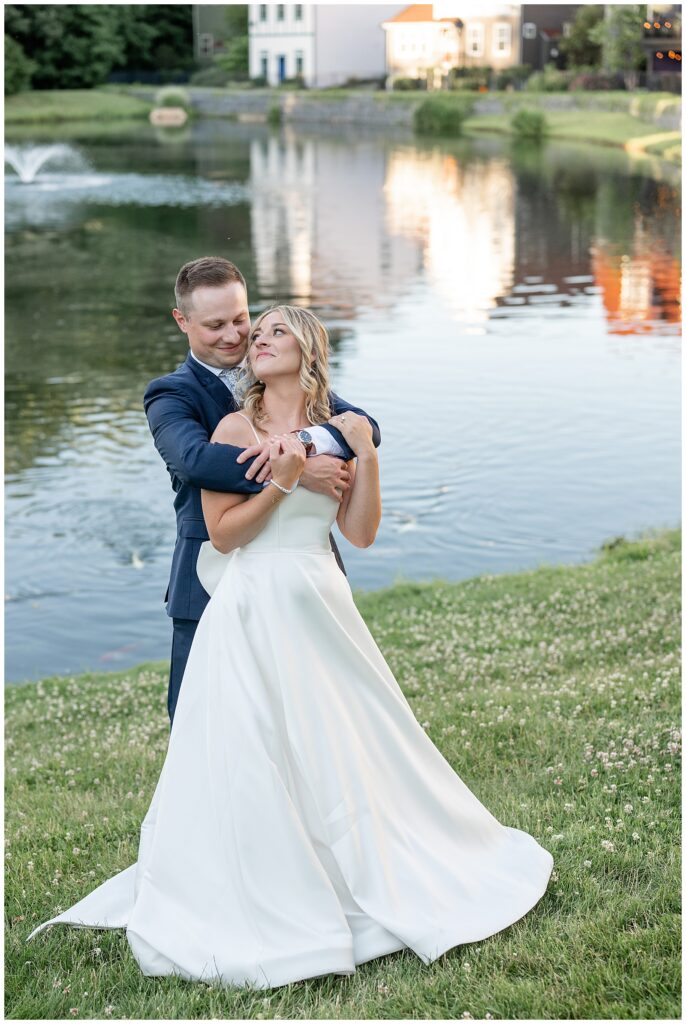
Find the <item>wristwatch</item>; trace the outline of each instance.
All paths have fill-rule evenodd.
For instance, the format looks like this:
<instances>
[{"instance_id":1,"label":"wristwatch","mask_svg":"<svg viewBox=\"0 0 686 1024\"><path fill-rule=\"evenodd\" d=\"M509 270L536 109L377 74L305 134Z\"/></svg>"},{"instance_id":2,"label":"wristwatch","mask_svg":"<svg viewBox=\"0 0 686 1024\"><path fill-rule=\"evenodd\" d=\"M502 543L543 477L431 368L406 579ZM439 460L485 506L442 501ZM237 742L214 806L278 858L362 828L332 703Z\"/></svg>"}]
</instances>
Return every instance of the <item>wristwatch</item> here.
<instances>
[{"instance_id":1,"label":"wristwatch","mask_svg":"<svg viewBox=\"0 0 686 1024\"><path fill-rule=\"evenodd\" d=\"M306 429L301 429L294 432L305 448L306 455L309 455L314 443L311 435Z\"/></svg>"}]
</instances>

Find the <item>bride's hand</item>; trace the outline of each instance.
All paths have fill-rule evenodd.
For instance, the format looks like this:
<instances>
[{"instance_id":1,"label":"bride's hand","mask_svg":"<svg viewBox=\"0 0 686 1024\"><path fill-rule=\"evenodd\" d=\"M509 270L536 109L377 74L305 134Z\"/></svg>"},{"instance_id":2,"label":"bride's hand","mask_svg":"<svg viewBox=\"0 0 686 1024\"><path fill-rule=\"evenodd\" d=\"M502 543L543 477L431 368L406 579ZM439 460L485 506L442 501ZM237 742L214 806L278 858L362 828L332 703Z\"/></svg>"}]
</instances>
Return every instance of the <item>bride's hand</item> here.
<instances>
[{"instance_id":1,"label":"bride's hand","mask_svg":"<svg viewBox=\"0 0 686 1024\"><path fill-rule=\"evenodd\" d=\"M370 450L374 451L371 424L366 417L350 411L332 417L328 422L339 430L355 454L359 455Z\"/></svg>"},{"instance_id":2,"label":"bride's hand","mask_svg":"<svg viewBox=\"0 0 686 1024\"><path fill-rule=\"evenodd\" d=\"M305 447L299 439L290 433L276 436L270 444L270 460L272 479L278 484L289 489L293 487L295 483L300 477L305 467L306 457Z\"/></svg>"}]
</instances>

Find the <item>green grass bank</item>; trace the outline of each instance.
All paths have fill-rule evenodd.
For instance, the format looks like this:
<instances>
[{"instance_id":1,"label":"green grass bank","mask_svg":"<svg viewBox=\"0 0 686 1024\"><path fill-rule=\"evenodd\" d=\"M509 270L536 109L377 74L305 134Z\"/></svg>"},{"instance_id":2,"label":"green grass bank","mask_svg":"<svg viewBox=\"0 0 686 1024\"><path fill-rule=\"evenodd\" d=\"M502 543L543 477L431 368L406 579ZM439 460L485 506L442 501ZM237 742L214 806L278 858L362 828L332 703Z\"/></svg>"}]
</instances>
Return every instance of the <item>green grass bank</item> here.
<instances>
[{"instance_id":1,"label":"green grass bank","mask_svg":"<svg viewBox=\"0 0 686 1024\"><path fill-rule=\"evenodd\" d=\"M455 584L405 584L357 598L360 609L429 736L476 795L505 824L527 830L554 854L555 868L548 891L532 911L508 929L480 943L455 948L427 967L409 950L363 964L354 977L308 980L270 991L221 990L170 978L143 978L129 950L124 933L56 927L25 944L32 927L70 905L137 857L138 829L152 796L168 743L165 664L148 664L127 672L51 679L6 689L6 1016L11 1019L344 1018L680 1019L680 658L681 530L668 530L607 543L592 562L472 579Z\"/></svg>"},{"instance_id":2,"label":"green grass bank","mask_svg":"<svg viewBox=\"0 0 686 1024\"><path fill-rule=\"evenodd\" d=\"M628 113L597 110L562 110L545 112L549 137L572 141L622 147L636 153L642 151L676 163L681 163L680 149L681 133L677 131L659 131L649 122L640 120ZM466 134L489 132L509 135L513 135L513 114L485 114L468 117L464 126ZM534 103L526 108L534 110L539 109ZM646 146L637 145L642 140L646 140Z\"/></svg>"},{"instance_id":3,"label":"green grass bank","mask_svg":"<svg viewBox=\"0 0 686 1024\"><path fill-rule=\"evenodd\" d=\"M9 128L15 125L33 124L38 125L84 120L115 121L147 118L152 107L150 102L127 94L94 89L84 90L51 90L31 91L7 97L5 101L5 125Z\"/></svg>"},{"instance_id":4,"label":"green grass bank","mask_svg":"<svg viewBox=\"0 0 686 1024\"><path fill-rule=\"evenodd\" d=\"M415 110L432 97L445 107L453 106L464 114L463 132L469 134L488 132L512 135L514 115L522 108L542 111L546 118L550 137L626 148L635 155L648 155L677 164L681 161L681 133L679 129L680 97L667 93L595 92L552 93L533 91L478 93L367 92L353 89L302 90L230 88L223 89L188 86L186 90L193 113L200 117L266 119L278 108L281 120L309 124L333 119L348 124L412 127ZM97 90L33 91L6 98L5 121L9 136L22 134L28 125L45 126L87 120L110 122L147 118L157 89L138 86L108 86ZM444 113L445 127L442 134L454 135L453 120Z\"/></svg>"}]
</instances>

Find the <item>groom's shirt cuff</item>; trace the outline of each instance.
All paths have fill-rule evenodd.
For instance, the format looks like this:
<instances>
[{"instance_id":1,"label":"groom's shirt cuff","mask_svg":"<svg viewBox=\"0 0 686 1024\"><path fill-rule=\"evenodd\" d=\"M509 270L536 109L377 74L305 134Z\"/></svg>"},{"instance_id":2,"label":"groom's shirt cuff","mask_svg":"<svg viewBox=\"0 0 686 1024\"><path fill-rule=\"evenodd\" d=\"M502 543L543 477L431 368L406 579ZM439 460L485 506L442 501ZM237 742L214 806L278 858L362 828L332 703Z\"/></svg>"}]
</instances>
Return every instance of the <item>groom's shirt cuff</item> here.
<instances>
[{"instance_id":1,"label":"groom's shirt cuff","mask_svg":"<svg viewBox=\"0 0 686 1024\"><path fill-rule=\"evenodd\" d=\"M314 454L319 455L326 454L339 457L343 457L345 453L335 437L323 426L312 426L307 428L313 440L316 450Z\"/></svg>"}]
</instances>

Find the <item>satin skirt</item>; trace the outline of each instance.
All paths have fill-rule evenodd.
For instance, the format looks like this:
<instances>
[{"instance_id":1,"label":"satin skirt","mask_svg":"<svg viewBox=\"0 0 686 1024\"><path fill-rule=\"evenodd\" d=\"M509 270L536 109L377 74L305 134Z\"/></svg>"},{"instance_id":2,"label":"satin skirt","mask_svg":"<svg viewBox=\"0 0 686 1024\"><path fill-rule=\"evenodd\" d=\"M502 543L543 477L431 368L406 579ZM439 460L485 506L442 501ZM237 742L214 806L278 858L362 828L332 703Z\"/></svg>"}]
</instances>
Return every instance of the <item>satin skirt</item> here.
<instances>
[{"instance_id":1,"label":"satin skirt","mask_svg":"<svg viewBox=\"0 0 686 1024\"><path fill-rule=\"evenodd\" d=\"M182 684L165 762L141 830L138 861L31 934L55 923L105 928L125 927L130 947L144 975L170 975L217 984L268 988L330 973L353 974L357 964L407 947L427 965L453 946L483 940L523 917L546 892L554 858L528 833L501 824L465 785L422 729L353 602L350 588L330 551L236 551L230 556L198 626Z\"/></svg>"}]
</instances>

